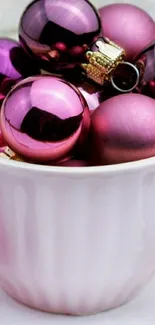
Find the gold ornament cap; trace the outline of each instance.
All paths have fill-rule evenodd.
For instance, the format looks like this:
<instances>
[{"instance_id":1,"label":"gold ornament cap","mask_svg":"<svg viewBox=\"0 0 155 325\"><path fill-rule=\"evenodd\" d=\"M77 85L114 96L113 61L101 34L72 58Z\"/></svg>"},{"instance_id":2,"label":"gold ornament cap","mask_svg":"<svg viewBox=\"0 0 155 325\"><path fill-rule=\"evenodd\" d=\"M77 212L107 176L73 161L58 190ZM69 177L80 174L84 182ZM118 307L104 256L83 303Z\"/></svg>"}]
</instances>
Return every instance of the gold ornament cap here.
<instances>
[{"instance_id":1,"label":"gold ornament cap","mask_svg":"<svg viewBox=\"0 0 155 325\"><path fill-rule=\"evenodd\" d=\"M107 38L99 38L94 45L95 49L94 51L92 50L86 52L86 58L87 62L86 63L82 63L81 65L88 79L90 79L96 83L101 86L108 82L111 82L114 88L122 92L128 92L134 89L137 85L139 81L139 71L137 67L130 63L125 61L126 55L125 50ZM132 88L126 89L125 90L120 88L116 85L114 81L113 76L117 68L120 64L128 65L128 66L132 67L136 76L135 81L135 82Z\"/></svg>"},{"instance_id":2,"label":"gold ornament cap","mask_svg":"<svg viewBox=\"0 0 155 325\"><path fill-rule=\"evenodd\" d=\"M4 151L0 153L0 158L8 159L9 160L13 160L17 161L24 162L23 158L22 158L19 156L7 146L4 148Z\"/></svg>"}]
</instances>

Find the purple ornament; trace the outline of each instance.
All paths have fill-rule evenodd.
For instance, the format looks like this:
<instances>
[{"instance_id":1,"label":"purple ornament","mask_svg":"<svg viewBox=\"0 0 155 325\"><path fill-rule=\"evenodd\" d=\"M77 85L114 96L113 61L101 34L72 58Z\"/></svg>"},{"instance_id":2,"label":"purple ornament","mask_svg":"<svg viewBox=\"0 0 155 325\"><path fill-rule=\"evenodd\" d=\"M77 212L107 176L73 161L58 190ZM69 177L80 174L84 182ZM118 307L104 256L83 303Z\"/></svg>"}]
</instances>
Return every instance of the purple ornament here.
<instances>
[{"instance_id":1,"label":"purple ornament","mask_svg":"<svg viewBox=\"0 0 155 325\"><path fill-rule=\"evenodd\" d=\"M100 33L101 27L100 20L97 12L93 5L89 1L85 0L35 0L25 10L21 18L19 30L19 36L21 43L29 53L36 56L40 61L41 67L49 71L61 70L67 68L72 68L81 61L83 61L84 55L87 49L97 38Z\"/></svg>"},{"instance_id":2,"label":"purple ornament","mask_svg":"<svg viewBox=\"0 0 155 325\"><path fill-rule=\"evenodd\" d=\"M92 137L91 156L97 164L111 164L120 163L138 160L155 156L155 102L152 98L139 94L134 94L130 94L120 95L109 99L102 103L93 113L91 117L92 119Z\"/></svg>"},{"instance_id":3,"label":"purple ornament","mask_svg":"<svg viewBox=\"0 0 155 325\"><path fill-rule=\"evenodd\" d=\"M94 91L94 90L90 88L92 87L86 86L82 86L78 87L78 88L84 97L88 105L89 109L91 113L99 106L100 102L100 96L99 92Z\"/></svg>"},{"instance_id":4,"label":"purple ornament","mask_svg":"<svg viewBox=\"0 0 155 325\"><path fill-rule=\"evenodd\" d=\"M153 98L155 99L155 42L154 42L144 49L135 60L136 64L139 68L141 72L141 79L139 85L137 89L138 92Z\"/></svg>"},{"instance_id":5,"label":"purple ornament","mask_svg":"<svg viewBox=\"0 0 155 325\"><path fill-rule=\"evenodd\" d=\"M36 66L35 62L26 54L20 44L14 40L1 38L3 39L0 39L0 74L1 74L9 78L14 80L18 80L21 78L31 76L39 73L39 69Z\"/></svg>"},{"instance_id":6,"label":"purple ornament","mask_svg":"<svg viewBox=\"0 0 155 325\"><path fill-rule=\"evenodd\" d=\"M125 49L127 58L129 60L134 60L140 51L151 42L154 40L155 34L155 25L154 21L149 14L140 8L132 4L122 3L114 3L102 7L99 10L103 31L104 36L110 39L114 42L120 46Z\"/></svg>"},{"instance_id":7,"label":"purple ornament","mask_svg":"<svg viewBox=\"0 0 155 325\"><path fill-rule=\"evenodd\" d=\"M39 74L40 71L36 66L35 62L28 56L23 49L19 44L19 43L13 40L4 38L1 38L0 41L0 101L2 101L15 83L22 78L24 78L33 75Z\"/></svg>"},{"instance_id":8,"label":"purple ornament","mask_svg":"<svg viewBox=\"0 0 155 325\"><path fill-rule=\"evenodd\" d=\"M90 124L90 114L85 99L77 89L66 81L50 76L41 76L29 78L19 83L8 95L2 106L1 115L1 125L3 137L10 148L18 154L31 161L39 161L43 162L50 161L60 161L66 157L72 157L74 151L79 150L87 137Z\"/></svg>"}]
</instances>

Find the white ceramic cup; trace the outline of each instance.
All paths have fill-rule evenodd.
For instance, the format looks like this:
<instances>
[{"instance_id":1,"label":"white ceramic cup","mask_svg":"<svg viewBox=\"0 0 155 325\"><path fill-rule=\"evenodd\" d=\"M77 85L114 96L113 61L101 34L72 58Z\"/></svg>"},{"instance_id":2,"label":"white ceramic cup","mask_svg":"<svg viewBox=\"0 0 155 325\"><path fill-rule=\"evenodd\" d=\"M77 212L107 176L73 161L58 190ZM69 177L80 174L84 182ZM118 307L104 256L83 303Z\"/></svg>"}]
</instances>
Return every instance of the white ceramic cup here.
<instances>
[{"instance_id":1,"label":"white ceramic cup","mask_svg":"<svg viewBox=\"0 0 155 325\"><path fill-rule=\"evenodd\" d=\"M113 166L72 168L60 167L45 167L0 159L0 278L2 287L13 297L19 301L32 307L51 312L81 315L96 313L121 305L131 299L153 276L155 269L155 158ZM21 8L28 0L9 0L13 9L8 11L9 1L0 2L1 15L9 20L12 14L14 24L20 15ZM153 0L142 3L144 8L148 7L151 12ZM4 34L8 34L9 30L13 31L12 25L8 25L8 29L4 27ZM142 5L141 1L133 1L133 3ZM97 1L100 6L102 1ZM2 23L6 23L4 18Z\"/></svg>"}]
</instances>

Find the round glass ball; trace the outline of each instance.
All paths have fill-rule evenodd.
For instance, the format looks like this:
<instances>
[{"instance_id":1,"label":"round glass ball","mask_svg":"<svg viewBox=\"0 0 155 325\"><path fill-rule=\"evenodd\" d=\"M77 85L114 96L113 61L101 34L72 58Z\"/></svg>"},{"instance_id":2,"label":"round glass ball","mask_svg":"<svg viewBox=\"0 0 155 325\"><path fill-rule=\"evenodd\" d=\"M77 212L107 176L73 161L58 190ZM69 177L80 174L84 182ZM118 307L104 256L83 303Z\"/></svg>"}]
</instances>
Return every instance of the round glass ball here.
<instances>
[{"instance_id":1,"label":"round glass ball","mask_svg":"<svg viewBox=\"0 0 155 325\"><path fill-rule=\"evenodd\" d=\"M39 74L41 72L40 71L36 64L32 59L23 49L17 41L10 39L4 38L0 38L0 100L3 100L14 84L19 80L26 77Z\"/></svg>"},{"instance_id":2,"label":"round glass ball","mask_svg":"<svg viewBox=\"0 0 155 325\"><path fill-rule=\"evenodd\" d=\"M134 63L138 66L141 73L141 77L139 85L137 88L137 90L138 92L153 98L155 99L155 42L153 42L142 51L138 56L135 61L137 63Z\"/></svg>"},{"instance_id":3,"label":"round glass ball","mask_svg":"<svg viewBox=\"0 0 155 325\"><path fill-rule=\"evenodd\" d=\"M33 54L39 59L42 69L49 71L53 71L68 68L72 68L84 58L85 51L96 39L100 33L101 27L100 20L97 11L91 3L87 0L35 0L26 8L20 20L19 33L19 38L21 43L29 53Z\"/></svg>"},{"instance_id":4,"label":"round glass ball","mask_svg":"<svg viewBox=\"0 0 155 325\"><path fill-rule=\"evenodd\" d=\"M100 93L96 91L95 91L89 87L87 86L82 86L78 87L78 88L84 97L88 105L89 109L91 113L99 106L100 102Z\"/></svg>"},{"instance_id":5,"label":"round glass ball","mask_svg":"<svg viewBox=\"0 0 155 325\"><path fill-rule=\"evenodd\" d=\"M90 123L90 114L85 100L81 93L73 86L67 82L58 78L49 76L39 76L25 79L13 88L4 101L1 110L1 127L3 136L6 142L11 149L18 154L28 160L44 162L49 161L60 161L67 157L72 157L75 151L82 147L88 134Z\"/></svg>"}]
</instances>

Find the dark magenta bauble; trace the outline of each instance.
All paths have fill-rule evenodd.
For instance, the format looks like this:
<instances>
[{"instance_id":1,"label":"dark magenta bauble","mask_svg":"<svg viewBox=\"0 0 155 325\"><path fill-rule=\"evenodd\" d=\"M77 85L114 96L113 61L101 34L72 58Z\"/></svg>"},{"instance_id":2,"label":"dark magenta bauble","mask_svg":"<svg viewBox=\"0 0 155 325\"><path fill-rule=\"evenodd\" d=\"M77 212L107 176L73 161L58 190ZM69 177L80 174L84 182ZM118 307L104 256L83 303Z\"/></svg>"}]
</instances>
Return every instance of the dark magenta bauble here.
<instances>
[{"instance_id":1,"label":"dark magenta bauble","mask_svg":"<svg viewBox=\"0 0 155 325\"><path fill-rule=\"evenodd\" d=\"M2 134L1 129L0 130L0 147L2 147L6 145L5 141Z\"/></svg>"},{"instance_id":2,"label":"dark magenta bauble","mask_svg":"<svg viewBox=\"0 0 155 325\"><path fill-rule=\"evenodd\" d=\"M139 94L127 94L121 95L109 99L101 104L92 114L92 140L93 144L91 148L91 156L100 164L112 164L133 161L155 156L155 102L152 98Z\"/></svg>"},{"instance_id":3,"label":"dark magenta bauble","mask_svg":"<svg viewBox=\"0 0 155 325\"><path fill-rule=\"evenodd\" d=\"M66 157L72 157L74 151L78 150L78 147L82 146L88 134L90 123L90 114L85 99L78 90L78 89L65 81L52 76L42 76L29 78L19 83L8 95L3 103L1 111L1 126L3 137L10 148L15 152L26 159L33 161L39 161L43 162L50 161L60 161Z\"/></svg>"},{"instance_id":4,"label":"dark magenta bauble","mask_svg":"<svg viewBox=\"0 0 155 325\"><path fill-rule=\"evenodd\" d=\"M146 95L155 99L155 42L153 43L142 51L136 59L135 61L141 72L141 79L139 85L137 89L138 92Z\"/></svg>"},{"instance_id":5,"label":"dark magenta bauble","mask_svg":"<svg viewBox=\"0 0 155 325\"><path fill-rule=\"evenodd\" d=\"M127 59L132 60L137 56L140 51L152 41L154 40L155 36L155 25L154 21L149 14L140 8L132 4L122 3L114 3L100 8L99 12L101 20L103 31L104 36L110 39L120 46L126 50Z\"/></svg>"},{"instance_id":6,"label":"dark magenta bauble","mask_svg":"<svg viewBox=\"0 0 155 325\"><path fill-rule=\"evenodd\" d=\"M76 63L80 62L84 58L84 54L86 50L96 39L100 33L101 28L100 21L97 11L89 1L85 0L35 0L26 8L21 18L19 30L19 36L21 43L28 52L36 56L40 61L41 67L51 71L74 67Z\"/></svg>"},{"instance_id":7,"label":"dark magenta bauble","mask_svg":"<svg viewBox=\"0 0 155 325\"><path fill-rule=\"evenodd\" d=\"M23 49L19 44L19 43L14 40L5 38L0 38L0 100L4 99L7 94L10 90L13 85L20 79L30 76L34 75L39 74L40 71L36 65L36 64Z\"/></svg>"}]
</instances>

